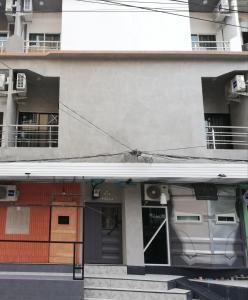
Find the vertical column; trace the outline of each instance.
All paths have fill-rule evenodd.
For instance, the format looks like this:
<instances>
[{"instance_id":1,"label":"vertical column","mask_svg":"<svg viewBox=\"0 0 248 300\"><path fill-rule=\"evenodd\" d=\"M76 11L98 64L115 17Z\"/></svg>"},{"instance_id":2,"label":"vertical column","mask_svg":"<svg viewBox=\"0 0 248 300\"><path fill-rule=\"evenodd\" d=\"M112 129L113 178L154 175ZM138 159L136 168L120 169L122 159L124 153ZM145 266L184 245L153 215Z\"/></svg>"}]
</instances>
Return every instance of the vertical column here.
<instances>
[{"instance_id":1,"label":"vertical column","mask_svg":"<svg viewBox=\"0 0 248 300\"><path fill-rule=\"evenodd\" d=\"M12 135L14 135L10 131L9 125L15 123L16 113L16 105L13 99L13 70L11 69L9 69L8 84L8 88L7 101L3 124L4 126L2 137L3 141L1 146L6 147L10 146L11 140L13 140Z\"/></svg>"},{"instance_id":2,"label":"vertical column","mask_svg":"<svg viewBox=\"0 0 248 300\"><path fill-rule=\"evenodd\" d=\"M125 232L126 264L131 267L133 267L136 273L144 273L144 263L143 240L143 232L142 217L141 198L140 183L135 185L129 185L125 187L124 192L124 209L125 221L124 219Z\"/></svg>"},{"instance_id":3,"label":"vertical column","mask_svg":"<svg viewBox=\"0 0 248 300\"><path fill-rule=\"evenodd\" d=\"M22 24L21 15L22 17L21 12L21 2L20 0L16 0L15 5L16 3L16 7L15 22L14 35L19 36L23 35L22 34Z\"/></svg>"}]
</instances>

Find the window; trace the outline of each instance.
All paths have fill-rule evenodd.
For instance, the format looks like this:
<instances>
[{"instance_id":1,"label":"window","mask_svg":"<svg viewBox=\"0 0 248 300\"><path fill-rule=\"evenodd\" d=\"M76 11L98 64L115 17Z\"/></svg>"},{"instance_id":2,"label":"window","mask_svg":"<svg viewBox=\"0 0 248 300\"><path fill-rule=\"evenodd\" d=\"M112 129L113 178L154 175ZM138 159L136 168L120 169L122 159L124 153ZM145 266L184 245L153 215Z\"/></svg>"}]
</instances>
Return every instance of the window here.
<instances>
[{"instance_id":1,"label":"window","mask_svg":"<svg viewBox=\"0 0 248 300\"><path fill-rule=\"evenodd\" d=\"M216 215L216 224L235 224L236 222L236 217L234 213L230 213L232 214L220 214Z\"/></svg>"},{"instance_id":2,"label":"window","mask_svg":"<svg viewBox=\"0 0 248 300\"><path fill-rule=\"evenodd\" d=\"M199 214L176 214L176 222L185 223L197 223L201 222L202 218L203 217Z\"/></svg>"},{"instance_id":3,"label":"window","mask_svg":"<svg viewBox=\"0 0 248 300\"><path fill-rule=\"evenodd\" d=\"M58 224L61 225L69 225L70 218L68 217L70 216L58 216Z\"/></svg>"},{"instance_id":4,"label":"window","mask_svg":"<svg viewBox=\"0 0 248 300\"><path fill-rule=\"evenodd\" d=\"M57 113L36 113L20 112L19 114L18 125L19 123L18 130L17 140L16 142L18 147L58 147L58 119L59 117Z\"/></svg>"},{"instance_id":5,"label":"window","mask_svg":"<svg viewBox=\"0 0 248 300\"><path fill-rule=\"evenodd\" d=\"M29 36L29 49L38 50L40 50L40 48L45 49L50 49L59 50L60 48L60 34L56 34L48 33L50 34L42 33L30 33Z\"/></svg>"},{"instance_id":6,"label":"window","mask_svg":"<svg viewBox=\"0 0 248 300\"><path fill-rule=\"evenodd\" d=\"M0 32L0 44L2 42L6 42L8 37L8 33L6 32Z\"/></svg>"},{"instance_id":7,"label":"window","mask_svg":"<svg viewBox=\"0 0 248 300\"><path fill-rule=\"evenodd\" d=\"M8 234L29 234L30 213L30 208L24 207L8 207L7 210L6 220L6 224L5 233Z\"/></svg>"},{"instance_id":8,"label":"window","mask_svg":"<svg viewBox=\"0 0 248 300\"><path fill-rule=\"evenodd\" d=\"M192 49L195 50L217 50L216 36L214 35L209 35L193 34L191 35L192 45Z\"/></svg>"}]
</instances>

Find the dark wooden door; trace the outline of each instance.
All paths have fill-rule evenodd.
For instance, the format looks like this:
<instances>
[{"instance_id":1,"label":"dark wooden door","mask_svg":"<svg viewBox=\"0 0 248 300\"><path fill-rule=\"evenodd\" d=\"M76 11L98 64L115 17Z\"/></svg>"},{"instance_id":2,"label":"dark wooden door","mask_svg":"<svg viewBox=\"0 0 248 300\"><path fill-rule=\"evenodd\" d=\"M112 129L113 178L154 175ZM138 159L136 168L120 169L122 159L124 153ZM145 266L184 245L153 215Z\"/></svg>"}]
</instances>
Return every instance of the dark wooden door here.
<instances>
[{"instance_id":1,"label":"dark wooden door","mask_svg":"<svg viewBox=\"0 0 248 300\"><path fill-rule=\"evenodd\" d=\"M122 226L121 209L121 205L115 204L111 205L98 203L100 204L87 204L85 208L85 219L84 225L85 227L84 232L85 238L84 237L85 248L85 263L113 264L122 264Z\"/></svg>"}]
</instances>

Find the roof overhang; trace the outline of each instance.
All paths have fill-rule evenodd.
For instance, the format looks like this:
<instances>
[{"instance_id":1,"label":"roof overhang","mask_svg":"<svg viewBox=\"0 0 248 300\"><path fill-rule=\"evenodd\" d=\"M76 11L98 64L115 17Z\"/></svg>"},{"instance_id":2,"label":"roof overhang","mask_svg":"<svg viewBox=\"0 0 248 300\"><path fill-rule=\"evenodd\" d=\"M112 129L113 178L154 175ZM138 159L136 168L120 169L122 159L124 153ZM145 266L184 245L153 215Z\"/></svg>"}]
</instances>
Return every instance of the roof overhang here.
<instances>
[{"instance_id":1,"label":"roof overhang","mask_svg":"<svg viewBox=\"0 0 248 300\"><path fill-rule=\"evenodd\" d=\"M0 181L37 180L46 180L55 179L59 180L82 179L82 178L89 179L124 180L131 179L134 181L162 181L170 183L177 182L202 182L206 181L214 183L225 184L234 184L248 181L248 164L244 163L168 163L89 163L67 162L22 162L20 163L15 162L11 163L0 163Z\"/></svg>"}]
</instances>

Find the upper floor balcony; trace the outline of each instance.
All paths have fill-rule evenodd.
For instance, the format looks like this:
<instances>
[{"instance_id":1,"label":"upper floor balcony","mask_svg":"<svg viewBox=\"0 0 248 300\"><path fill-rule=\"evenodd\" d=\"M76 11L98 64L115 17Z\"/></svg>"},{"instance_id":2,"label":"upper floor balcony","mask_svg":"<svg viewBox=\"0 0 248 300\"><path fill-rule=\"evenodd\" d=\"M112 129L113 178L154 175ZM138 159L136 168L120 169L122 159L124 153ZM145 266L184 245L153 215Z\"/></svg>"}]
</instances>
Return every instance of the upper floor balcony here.
<instances>
[{"instance_id":1,"label":"upper floor balcony","mask_svg":"<svg viewBox=\"0 0 248 300\"><path fill-rule=\"evenodd\" d=\"M58 147L58 125L37 125L29 124L31 125L25 124L15 124L6 126L0 125L0 146L5 144L8 147L47 147L51 148L54 147ZM6 139L8 140L4 140L4 136Z\"/></svg>"},{"instance_id":2,"label":"upper floor balcony","mask_svg":"<svg viewBox=\"0 0 248 300\"><path fill-rule=\"evenodd\" d=\"M59 40L55 41L44 40L42 41L30 40L26 40L24 43L24 50L26 53L33 52L45 52L56 51L60 50L60 42Z\"/></svg>"},{"instance_id":3,"label":"upper floor balcony","mask_svg":"<svg viewBox=\"0 0 248 300\"><path fill-rule=\"evenodd\" d=\"M25 53L36 52L47 52L56 51L60 50L60 41L46 41L48 40L40 41L31 40L27 40L25 41L24 42L24 51ZM0 53L5 53L6 51L6 49L7 41L0 41Z\"/></svg>"},{"instance_id":4,"label":"upper floor balcony","mask_svg":"<svg viewBox=\"0 0 248 300\"><path fill-rule=\"evenodd\" d=\"M228 41L218 41L204 40L204 37L203 39L199 41L195 40L192 37L192 50L199 51L206 51L210 50L221 51L230 51L230 42Z\"/></svg>"},{"instance_id":5,"label":"upper floor balcony","mask_svg":"<svg viewBox=\"0 0 248 300\"><path fill-rule=\"evenodd\" d=\"M207 125L206 128L206 136L207 148L210 149L248 149L248 127L232 126L215 126Z\"/></svg>"},{"instance_id":6,"label":"upper floor balcony","mask_svg":"<svg viewBox=\"0 0 248 300\"><path fill-rule=\"evenodd\" d=\"M7 70L0 70L0 146L4 148L9 147L33 147L54 148L58 147L59 123L59 77L46 77L34 72L27 70L15 70L9 74ZM13 81L13 88L9 89L9 81Z\"/></svg>"}]
</instances>

